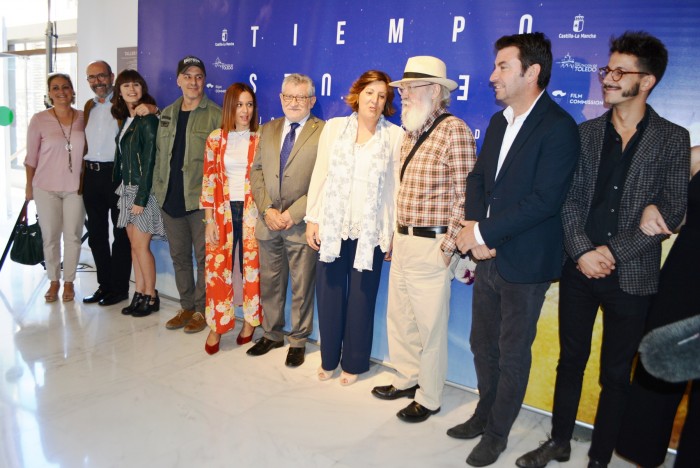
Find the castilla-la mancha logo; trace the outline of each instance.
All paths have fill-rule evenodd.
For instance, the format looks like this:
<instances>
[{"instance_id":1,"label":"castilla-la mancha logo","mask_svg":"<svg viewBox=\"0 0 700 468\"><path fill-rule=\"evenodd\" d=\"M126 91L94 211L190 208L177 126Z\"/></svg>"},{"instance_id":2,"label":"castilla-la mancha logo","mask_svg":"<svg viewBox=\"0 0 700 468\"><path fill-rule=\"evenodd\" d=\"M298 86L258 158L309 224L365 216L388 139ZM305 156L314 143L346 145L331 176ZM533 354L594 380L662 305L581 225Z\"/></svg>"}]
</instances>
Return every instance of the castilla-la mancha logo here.
<instances>
[{"instance_id":1,"label":"castilla-la mancha logo","mask_svg":"<svg viewBox=\"0 0 700 468\"><path fill-rule=\"evenodd\" d=\"M575 18L573 24L573 31L579 33L583 31L584 27L584 16L579 14Z\"/></svg>"},{"instance_id":2,"label":"castilla-la mancha logo","mask_svg":"<svg viewBox=\"0 0 700 468\"><path fill-rule=\"evenodd\" d=\"M220 39L222 40L219 42L215 42L214 45L216 47L226 47L235 46L234 42L229 42L229 35L228 31L226 28L222 29Z\"/></svg>"}]
</instances>

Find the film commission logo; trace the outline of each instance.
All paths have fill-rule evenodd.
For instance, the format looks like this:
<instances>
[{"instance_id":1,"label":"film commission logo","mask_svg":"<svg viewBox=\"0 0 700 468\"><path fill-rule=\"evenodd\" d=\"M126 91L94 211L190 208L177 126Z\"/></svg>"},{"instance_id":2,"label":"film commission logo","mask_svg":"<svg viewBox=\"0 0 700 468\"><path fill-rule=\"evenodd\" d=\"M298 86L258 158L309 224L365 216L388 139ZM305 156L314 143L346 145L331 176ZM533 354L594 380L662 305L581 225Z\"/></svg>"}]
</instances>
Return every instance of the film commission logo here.
<instances>
[{"instance_id":1,"label":"film commission logo","mask_svg":"<svg viewBox=\"0 0 700 468\"><path fill-rule=\"evenodd\" d=\"M569 95L567 102L569 104L598 105L603 105L603 101L596 99L585 99L583 94L579 93L568 93L562 90L558 89L551 92L555 102L561 104L562 99Z\"/></svg>"},{"instance_id":2,"label":"film commission logo","mask_svg":"<svg viewBox=\"0 0 700 468\"><path fill-rule=\"evenodd\" d=\"M585 21L584 16L579 14L575 17L573 22L572 33L560 33L558 36L559 39L596 39L598 34L592 33L584 33L584 23Z\"/></svg>"}]
</instances>

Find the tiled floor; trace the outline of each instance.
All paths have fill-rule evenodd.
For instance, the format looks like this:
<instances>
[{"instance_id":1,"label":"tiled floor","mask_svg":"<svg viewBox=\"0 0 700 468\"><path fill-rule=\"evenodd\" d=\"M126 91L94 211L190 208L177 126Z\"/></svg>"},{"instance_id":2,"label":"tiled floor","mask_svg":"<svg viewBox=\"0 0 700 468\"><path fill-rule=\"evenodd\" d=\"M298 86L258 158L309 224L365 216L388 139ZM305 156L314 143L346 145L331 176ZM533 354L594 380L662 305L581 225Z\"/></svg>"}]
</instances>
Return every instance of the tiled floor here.
<instances>
[{"instance_id":1,"label":"tiled floor","mask_svg":"<svg viewBox=\"0 0 700 468\"><path fill-rule=\"evenodd\" d=\"M377 364L353 386L341 387L336 379L320 383L314 374L321 360L317 346L307 345L307 361L298 369L287 369L283 364L287 349L277 349L262 357L251 357L235 344L235 332L223 338L221 352L210 358L203 349L206 332L192 335L166 330L164 325L177 307L173 301L163 300L160 312L145 318L124 317L118 312L126 303L105 308L97 305L85 305L78 299L97 288L94 272L78 273L76 302L45 304L43 297L47 284L41 267L24 267L8 261L0 274L0 467L340 467L466 467L465 458L476 442L453 440L444 431L471 415L478 396L447 385L442 412L423 423L412 425L401 422L393 415L410 401L380 401L369 395L372 386L390 383L392 370ZM545 439L550 423L547 417L523 409L511 434L508 447L495 466L514 466L515 459ZM560 466L572 467L586 466L587 443L573 442L572 460ZM626 468L629 464L615 458L610 466ZM85 247L82 261L93 263Z\"/></svg>"}]
</instances>

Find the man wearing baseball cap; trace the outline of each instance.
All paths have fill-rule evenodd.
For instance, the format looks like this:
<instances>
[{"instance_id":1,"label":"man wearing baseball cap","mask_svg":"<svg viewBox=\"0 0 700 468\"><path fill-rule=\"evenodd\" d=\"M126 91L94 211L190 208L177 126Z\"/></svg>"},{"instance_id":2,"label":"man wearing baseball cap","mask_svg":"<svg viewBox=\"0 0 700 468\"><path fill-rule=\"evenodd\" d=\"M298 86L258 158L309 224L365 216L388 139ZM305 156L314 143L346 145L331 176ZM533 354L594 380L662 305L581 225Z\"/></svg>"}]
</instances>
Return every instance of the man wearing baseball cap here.
<instances>
[{"instance_id":1,"label":"man wearing baseball cap","mask_svg":"<svg viewBox=\"0 0 700 468\"><path fill-rule=\"evenodd\" d=\"M177 67L177 85L182 89L182 96L162 111L157 136L157 152L153 180L153 192L161 207L161 212L169 244L181 306L176 316L166 323L166 329L184 328L185 333L195 333L203 330L207 325L204 317L205 303L205 280L204 276L205 242L204 215L199 206L203 173L203 158L206 139L210 132L221 125L221 108L204 94L206 72L204 63L196 56L187 56L180 60ZM195 282L193 271L193 249L197 264L197 277Z\"/></svg>"},{"instance_id":2,"label":"man wearing baseball cap","mask_svg":"<svg viewBox=\"0 0 700 468\"><path fill-rule=\"evenodd\" d=\"M396 415L405 422L421 422L439 411L447 368L447 327L449 311L451 281L459 255L455 242L464 210L466 177L475 164L476 150L474 137L464 121L447 113L451 92L457 88L457 83L446 77L446 65L442 60L427 55L408 58L403 78L389 84L397 88L402 100L402 124L406 131L401 150L400 183L397 199L397 225L393 240L393 251L388 294L387 325L390 358L397 372L391 385L374 387L372 394L377 398L389 400L405 397L415 399Z\"/></svg>"}]
</instances>

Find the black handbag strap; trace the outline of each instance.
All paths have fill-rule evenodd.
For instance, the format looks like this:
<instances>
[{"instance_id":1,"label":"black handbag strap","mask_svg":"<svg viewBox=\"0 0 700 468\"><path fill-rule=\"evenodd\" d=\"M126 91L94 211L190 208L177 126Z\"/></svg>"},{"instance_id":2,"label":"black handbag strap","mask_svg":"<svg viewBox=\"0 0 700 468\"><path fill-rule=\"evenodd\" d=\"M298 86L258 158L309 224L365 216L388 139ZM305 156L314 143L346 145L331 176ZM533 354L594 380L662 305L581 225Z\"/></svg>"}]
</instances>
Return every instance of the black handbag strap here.
<instances>
[{"instance_id":1,"label":"black handbag strap","mask_svg":"<svg viewBox=\"0 0 700 468\"><path fill-rule=\"evenodd\" d=\"M411 160L418 149L422 144L428 137L432 132L442 121L448 117L453 115L449 113L444 113L437 117L429 129L422 133L411 151L404 162L400 172L400 181L402 181L407 166Z\"/></svg>"},{"instance_id":2,"label":"black handbag strap","mask_svg":"<svg viewBox=\"0 0 700 468\"><path fill-rule=\"evenodd\" d=\"M27 225L27 214L29 202L29 200L25 200L24 204L21 210L20 215L17 221L16 225L22 224Z\"/></svg>"}]
</instances>

